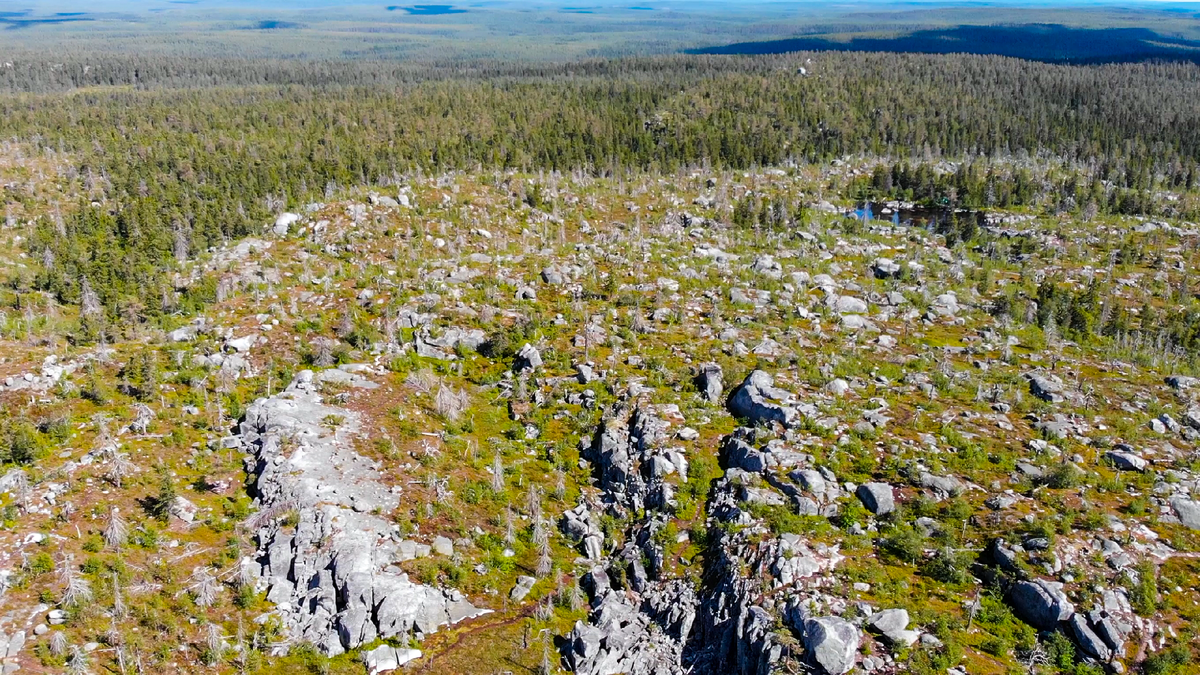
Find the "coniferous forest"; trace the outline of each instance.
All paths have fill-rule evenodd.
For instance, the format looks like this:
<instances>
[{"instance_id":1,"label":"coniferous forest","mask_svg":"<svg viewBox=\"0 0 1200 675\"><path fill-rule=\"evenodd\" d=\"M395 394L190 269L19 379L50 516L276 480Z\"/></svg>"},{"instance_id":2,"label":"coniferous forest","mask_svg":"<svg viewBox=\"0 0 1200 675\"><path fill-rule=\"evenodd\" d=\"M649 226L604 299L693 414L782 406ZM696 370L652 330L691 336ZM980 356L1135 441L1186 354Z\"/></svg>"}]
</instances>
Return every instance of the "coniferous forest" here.
<instances>
[{"instance_id":1,"label":"coniferous forest","mask_svg":"<svg viewBox=\"0 0 1200 675\"><path fill-rule=\"evenodd\" d=\"M937 202L952 193L963 206L1029 205L1050 199L1113 214L1198 216L1192 203L1161 204L1152 197L1157 190L1194 188L1200 145L1200 67L1192 64L1128 64L1093 67L1052 65L997 57L804 53L769 57L668 57L543 66L486 64L460 69L376 63L320 62L311 63L131 57L84 69L85 58L48 72L33 61L2 72L9 93L0 104L0 135L30 143L29 152L70 155L82 204L39 225L29 244L31 252L57 261L32 284L77 303L85 275L113 312L120 299L133 297L151 313L158 311L170 261L256 232L278 205L294 206L320 199L338 186L387 183L413 171L473 170L576 171L598 176L647 171L671 173L709 166L734 169L820 162L846 156L890 157L900 163L877 196ZM1066 169L1050 185L1013 158L1061 159ZM937 160L965 158L969 162L954 176L934 176ZM21 201L19 186L9 196Z\"/></svg>"}]
</instances>

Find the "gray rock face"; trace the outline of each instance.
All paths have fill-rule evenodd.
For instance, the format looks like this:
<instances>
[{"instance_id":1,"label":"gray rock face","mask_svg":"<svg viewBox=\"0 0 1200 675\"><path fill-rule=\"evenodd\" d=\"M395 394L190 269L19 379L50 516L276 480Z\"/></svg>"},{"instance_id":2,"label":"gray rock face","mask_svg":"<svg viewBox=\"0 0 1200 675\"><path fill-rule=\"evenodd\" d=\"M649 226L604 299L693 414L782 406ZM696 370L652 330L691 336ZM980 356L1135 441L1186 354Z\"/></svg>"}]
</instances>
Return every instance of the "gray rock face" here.
<instances>
[{"instance_id":1,"label":"gray rock face","mask_svg":"<svg viewBox=\"0 0 1200 675\"><path fill-rule=\"evenodd\" d=\"M782 267L780 263L775 260L773 256L764 254L757 257L752 265L752 269L757 272L772 279L778 279L782 278Z\"/></svg>"},{"instance_id":2,"label":"gray rock face","mask_svg":"<svg viewBox=\"0 0 1200 675\"><path fill-rule=\"evenodd\" d=\"M620 405L601 424L589 447L584 449L584 457L593 463L598 474L600 487L608 493L608 499L634 511L647 507L657 509L672 502L671 487L662 479L666 474L680 471L681 475L686 475L686 460L680 453L669 450L663 446L669 438L669 425L657 416L649 407Z\"/></svg>"},{"instance_id":3,"label":"gray rock face","mask_svg":"<svg viewBox=\"0 0 1200 675\"><path fill-rule=\"evenodd\" d=\"M956 295L952 292L948 292L937 296L931 305L930 311L937 316L946 317L954 317L959 311L959 307Z\"/></svg>"},{"instance_id":4,"label":"gray rock face","mask_svg":"<svg viewBox=\"0 0 1200 675\"><path fill-rule=\"evenodd\" d=\"M439 555L446 556L453 556L454 552L453 542L448 538L443 536L439 536L434 539L432 546L432 550Z\"/></svg>"},{"instance_id":5,"label":"gray rock face","mask_svg":"<svg viewBox=\"0 0 1200 675\"><path fill-rule=\"evenodd\" d=\"M513 369L518 373L538 369L542 364L542 360L539 351L527 342L517 353L515 357Z\"/></svg>"},{"instance_id":6,"label":"gray rock face","mask_svg":"<svg viewBox=\"0 0 1200 675\"><path fill-rule=\"evenodd\" d=\"M887 258L879 258L872 262L871 267L872 272L877 279L884 279L899 278L902 273L902 269L900 265L892 260Z\"/></svg>"},{"instance_id":7,"label":"gray rock face","mask_svg":"<svg viewBox=\"0 0 1200 675\"><path fill-rule=\"evenodd\" d=\"M1021 581L1014 585L1009 595L1009 600L1018 616L1034 627L1044 630L1053 630L1062 622L1068 620L1075 612L1075 608L1062 591L1060 585L1040 579L1030 581Z\"/></svg>"},{"instance_id":8,"label":"gray rock face","mask_svg":"<svg viewBox=\"0 0 1200 675\"><path fill-rule=\"evenodd\" d=\"M1108 451L1104 455L1116 468L1125 471L1144 471L1149 464L1145 459L1130 452Z\"/></svg>"},{"instance_id":9,"label":"gray rock face","mask_svg":"<svg viewBox=\"0 0 1200 675\"><path fill-rule=\"evenodd\" d=\"M883 515L891 512L895 509L895 505L892 487L885 483L867 483L857 487L856 494L865 507L875 515Z\"/></svg>"},{"instance_id":10,"label":"gray rock face","mask_svg":"<svg viewBox=\"0 0 1200 675\"><path fill-rule=\"evenodd\" d=\"M12 659L17 657L24 646L26 641L26 632L23 630L18 630L9 635L0 634L0 658L5 658Z\"/></svg>"},{"instance_id":11,"label":"gray rock face","mask_svg":"<svg viewBox=\"0 0 1200 675\"><path fill-rule=\"evenodd\" d=\"M1093 632L1103 640L1105 645L1116 655L1124 656L1125 652L1124 645L1133 626L1102 609L1095 609L1088 613L1088 622Z\"/></svg>"},{"instance_id":12,"label":"gray rock face","mask_svg":"<svg viewBox=\"0 0 1200 675\"><path fill-rule=\"evenodd\" d=\"M776 422L785 426L792 426L796 421L799 412L791 405L794 398L791 394L774 386L773 379L766 371L756 370L748 375L741 385L734 389L727 402L727 407L731 414L745 419L755 425Z\"/></svg>"},{"instance_id":13,"label":"gray rock face","mask_svg":"<svg viewBox=\"0 0 1200 675\"><path fill-rule=\"evenodd\" d=\"M848 672L855 666L856 654L861 638L859 630L853 625L842 619L830 616L807 619L803 625L804 631L803 642L813 661L827 675L841 675Z\"/></svg>"},{"instance_id":14,"label":"gray rock face","mask_svg":"<svg viewBox=\"0 0 1200 675\"><path fill-rule=\"evenodd\" d=\"M962 491L963 487L962 482L953 476L937 476L927 472L922 472L919 477L919 483L923 487L939 491L948 495L955 495Z\"/></svg>"},{"instance_id":15,"label":"gray rock face","mask_svg":"<svg viewBox=\"0 0 1200 675\"><path fill-rule=\"evenodd\" d=\"M1082 614L1075 614L1070 619L1068 624L1075 639L1084 652L1102 661L1108 661L1112 655L1110 648L1092 629Z\"/></svg>"},{"instance_id":16,"label":"gray rock face","mask_svg":"<svg viewBox=\"0 0 1200 675\"><path fill-rule=\"evenodd\" d=\"M1062 383L1052 376L1038 375L1035 374L1029 377L1030 385L1030 393L1034 396L1045 401L1052 403L1058 403L1064 400Z\"/></svg>"},{"instance_id":17,"label":"gray rock face","mask_svg":"<svg viewBox=\"0 0 1200 675\"><path fill-rule=\"evenodd\" d=\"M634 605L625 593L607 589L601 597L592 601L593 608L587 623L579 621L568 636L565 651L567 664L574 672L586 675L615 675L623 673L634 675L682 674L681 661L683 646L695 618L696 599L689 586L682 582L672 582L661 587L649 588L644 594L640 605Z\"/></svg>"},{"instance_id":18,"label":"gray rock face","mask_svg":"<svg viewBox=\"0 0 1200 675\"><path fill-rule=\"evenodd\" d=\"M515 585L510 594L510 598L516 602L521 602L531 591L536 582L535 577L525 576L523 575L518 577Z\"/></svg>"},{"instance_id":19,"label":"gray rock face","mask_svg":"<svg viewBox=\"0 0 1200 675\"><path fill-rule=\"evenodd\" d=\"M309 641L325 654L337 654L370 642L416 631L427 634L446 624L484 614L457 592L417 584L388 566L403 557L400 542L392 538L392 524L382 515L396 508L399 498L378 480L379 466L354 452L352 438L360 426L356 413L323 404L312 372L302 370L284 392L252 403L240 428L240 445L250 451L247 467L255 477L255 498L260 514L297 513L295 529L284 528L280 517L264 518L258 528L260 583L268 589L268 599L279 606L279 614L289 639ZM321 422L332 414L344 421L335 431L322 426Z\"/></svg>"},{"instance_id":20,"label":"gray rock face","mask_svg":"<svg viewBox=\"0 0 1200 675\"><path fill-rule=\"evenodd\" d=\"M418 334L425 345L439 349L452 351L461 346L468 349L476 350L487 341L486 334L481 329L463 329L455 327L450 327L443 329L435 337L427 326Z\"/></svg>"},{"instance_id":21,"label":"gray rock face","mask_svg":"<svg viewBox=\"0 0 1200 675\"><path fill-rule=\"evenodd\" d=\"M560 523L561 530L570 539L582 545L582 550L589 560L598 561L602 552L603 534L601 529L594 519L586 504L581 503L575 508L565 512Z\"/></svg>"},{"instance_id":22,"label":"gray rock face","mask_svg":"<svg viewBox=\"0 0 1200 675\"><path fill-rule=\"evenodd\" d=\"M858 298L851 296L831 296L832 305L834 310L840 314L865 314L869 311L869 307L866 302Z\"/></svg>"},{"instance_id":23,"label":"gray rock face","mask_svg":"<svg viewBox=\"0 0 1200 675\"><path fill-rule=\"evenodd\" d=\"M825 390L834 395L839 397L843 396L850 391L850 386L848 382L843 379L838 378L833 380L826 384Z\"/></svg>"},{"instance_id":24,"label":"gray rock face","mask_svg":"<svg viewBox=\"0 0 1200 675\"><path fill-rule=\"evenodd\" d=\"M576 370L576 380L581 384L588 384L598 379L598 377L593 367L588 364L578 364L575 366Z\"/></svg>"},{"instance_id":25,"label":"gray rock face","mask_svg":"<svg viewBox=\"0 0 1200 675\"><path fill-rule=\"evenodd\" d=\"M414 348L417 355L424 358L431 358L439 360L453 360L457 357L449 352L428 342L422 335L418 334L414 336Z\"/></svg>"},{"instance_id":26,"label":"gray rock face","mask_svg":"<svg viewBox=\"0 0 1200 675\"><path fill-rule=\"evenodd\" d=\"M1171 498L1170 503L1173 509L1181 522L1186 526L1193 529L1200 529L1200 503L1178 495Z\"/></svg>"},{"instance_id":27,"label":"gray rock face","mask_svg":"<svg viewBox=\"0 0 1200 675\"><path fill-rule=\"evenodd\" d=\"M705 363L700 366L696 379L696 384L703 398L711 403L718 403L724 391L723 372L719 365L715 363Z\"/></svg>"},{"instance_id":28,"label":"gray rock face","mask_svg":"<svg viewBox=\"0 0 1200 675\"><path fill-rule=\"evenodd\" d=\"M753 574L746 575L747 565L753 565L754 558L742 557L751 554L742 537L721 532L713 550L709 572L716 583L701 596L692 637L686 649L693 672L750 675L781 672L776 666L784 651L773 628L775 620L772 614L759 605L761 595L766 589L762 578ZM794 569L790 560L784 561L789 569L778 566L781 560L777 557L772 566L781 578L790 576L792 581L809 574L804 562ZM733 488L728 479L721 479L716 492L728 495ZM800 618L791 622L799 633ZM797 552L797 557L808 557L802 552Z\"/></svg>"},{"instance_id":29,"label":"gray rock face","mask_svg":"<svg viewBox=\"0 0 1200 675\"><path fill-rule=\"evenodd\" d=\"M397 648L387 645L383 645L363 654L363 661L370 675L375 675L392 671L421 656L421 650Z\"/></svg>"},{"instance_id":30,"label":"gray rock face","mask_svg":"<svg viewBox=\"0 0 1200 675\"><path fill-rule=\"evenodd\" d=\"M608 508L638 511L645 509L646 516L631 527L626 547L609 561L609 569L624 571L627 584L638 595L632 596L624 589L614 588L603 565L593 568L582 580L592 599L588 622L578 622L565 641L562 653L569 668L584 675L683 673L682 656L699 606L690 584L677 580L662 580L663 553L651 535L665 525L668 519L657 512L672 503L672 485L663 479L671 473L685 478L687 461L680 452L665 447L671 436L669 426L650 406L628 401L618 403L601 424L583 455L593 463ZM585 503L565 513L560 526L568 537L581 541L590 560L601 560L603 536Z\"/></svg>"},{"instance_id":31,"label":"gray rock face","mask_svg":"<svg viewBox=\"0 0 1200 675\"><path fill-rule=\"evenodd\" d=\"M1198 381L1197 378L1180 375L1173 375L1165 378L1166 385L1178 390L1186 390L1195 386Z\"/></svg>"},{"instance_id":32,"label":"gray rock face","mask_svg":"<svg viewBox=\"0 0 1200 675\"><path fill-rule=\"evenodd\" d=\"M909 616L907 611L903 609L888 609L873 614L866 620L866 625L874 631L886 635L905 630L909 622Z\"/></svg>"}]
</instances>

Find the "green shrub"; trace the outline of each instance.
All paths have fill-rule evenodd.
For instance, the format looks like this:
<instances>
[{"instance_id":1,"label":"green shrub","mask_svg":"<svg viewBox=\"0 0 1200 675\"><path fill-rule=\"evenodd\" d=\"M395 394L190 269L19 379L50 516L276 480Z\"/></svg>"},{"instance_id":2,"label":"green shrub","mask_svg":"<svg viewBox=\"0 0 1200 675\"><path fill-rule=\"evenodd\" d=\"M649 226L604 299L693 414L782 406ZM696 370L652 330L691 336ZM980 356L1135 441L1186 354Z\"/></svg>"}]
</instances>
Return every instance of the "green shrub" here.
<instances>
[{"instance_id":1,"label":"green shrub","mask_svg":"<svg viewBox=\"0 0 1200 675\"><path fill-rule=\"evenodd\" d=\"M880 547L886 552L903 562L914 565L922 556L926 538L922 532L909 525L905 524L894 527L880 540Z\"/></svg>"},{"instance_id":2,"label":"green shrub","mask_svg":"<svg viewBox=\"0 0 1200 675\"><path fill-rule=\"evenodd\" d=\"M1142 671L1143 675L1183 675L1194 671L1191 667L1193 663L1193 655L1186 645L1178 644L1150 655L1143 664Z\"/></svg>"},{"instance_id":3,"label":"green shrub","mask_svg":"<svg viewBox=\"0 0 1200 675\"><path fill-rule=\"evenodd\" d=\"M4 435L0 449L0 460L5 462L23 465L28 464L44 457L47 451L47 445L43 437L33 425L25 420L17 420L9 423L4 431Z\"/></svg>"},{"instance_id":4,"label":"green shrub","mask_svg":"<svg viewBox=\"0 0 1200 675\"><path fill-rule=\"evenodd\" d=\"M42 551L28 559L27 568L30 573L35 576L47 573L53 571L55 567L53 559L48 552Z\"/></svg>"},{"instance_id":5,"label":"green shrub","mask_svg":"<svg viewBox=\"0 0 1200 675\"><path fill-rule=\"evenodd\" d=\"M1130 604L1137 614L1148 617L1153 615L1159 608L1159 593L1156 576L1156 571L1152 563L1142 562L1135 567L1137 582L1130 585L1129 596Z\"/></svg>"},{"instance_id":6,"label":"green shrub","mask_svg":"<svg viewBox=\"0 0 1200 675\"><path fill-rule=\"evenodd\" d=\"M921 565L921 574L935 580L949 584L964 584L972 578L969 572L969 561L965 555L957 552L953 549L947 547L939 550L936 554Z\"/></svg>"},{"instance_id":7,"label":"green shrub","mask_svg":"<svg viewBox=\"0 0 1200 675\"><path fill-rule=\"evenodd\" d=\"M1057 465L1048 472L1043 480L1046 485L1054 489L1069 489L1077 487L1081 484L1083 476L1079 468L1068 462L1064 462Z\"/></svg>"}]
</instances>

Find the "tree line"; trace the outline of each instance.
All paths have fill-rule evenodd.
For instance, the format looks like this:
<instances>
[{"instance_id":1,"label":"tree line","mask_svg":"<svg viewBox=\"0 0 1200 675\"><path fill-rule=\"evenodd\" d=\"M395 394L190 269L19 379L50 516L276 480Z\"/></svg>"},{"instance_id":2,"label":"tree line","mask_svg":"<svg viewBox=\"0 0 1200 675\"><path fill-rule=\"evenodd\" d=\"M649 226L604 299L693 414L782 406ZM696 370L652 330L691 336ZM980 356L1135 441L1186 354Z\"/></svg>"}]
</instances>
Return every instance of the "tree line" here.
<instances>
[{"instance_id":1,"label":"tree line","mask_svg":"<svg viewBox=\"0 0 1200 675\"><path fill-rule=\"evenodd\" d=\"M963 200L999 205L1020 204L1034 187L1018 173L1001 174L968 163L962 175L933 175L924 166L942 157L1047 157L1091 168L1069 189L1079 205L1103 199L1103 209L1124 213L1149 212L1153 191L1194 187L1200 147L1200 68L1192 64L1131 64L1085 67L1052 65L991 56L834 53L803 53L754 57L681 56L590 61L555 65L243 60L127 55L62 59L25 54L0 74L0 135L33 143L41 152L71 157L81 199L58 217L43 217L26 245L41 265L35 286L76 304L90 291L109 316L151 316L168 309L165 270L209 247L258 231L280 208L320 199L339 186L391 182L408 172L465 169L585 170L600 175L632 170L666 172L707 165L736 168L823 161L849 155L889 157L900 162L880 178L880 190L938 193L954 187Z\"/></svg>"}]
</instances>

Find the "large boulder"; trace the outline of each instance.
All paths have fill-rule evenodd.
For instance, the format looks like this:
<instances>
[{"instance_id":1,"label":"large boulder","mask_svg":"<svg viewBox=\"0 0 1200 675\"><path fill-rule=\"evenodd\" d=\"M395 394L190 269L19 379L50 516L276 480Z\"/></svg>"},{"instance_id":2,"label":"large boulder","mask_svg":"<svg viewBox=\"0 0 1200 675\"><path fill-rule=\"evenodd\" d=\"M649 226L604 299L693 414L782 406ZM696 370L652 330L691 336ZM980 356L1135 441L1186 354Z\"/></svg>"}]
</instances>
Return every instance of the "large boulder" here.
<instances>
[{"instance_id":1,"label":"large boulder","mask_svg":"<svg viewBox=\"0 0 1200 675\"><path fill-rule=\"evenodd\" d=\"M1186 526L1193 529L1200 529L1200 503L1182 496L1177 495L1171 498L1170 503L1173 509L1181 522Z\"/></svg>"},{"instance_id":2,"label":"large boulder","mask_svg":"<svg viewBox=\"0 0 1200 675\"><path fill-rule=\"evenodd\" d=\"M534 370L542 365L542 361L540 353L537 348L526 342L515 356L513 370L517 373Z\"/></svg>"},{"instance_id":3,"label":"large boulder","mask_svg":"<svg viewBox=\"0 0 1200 675\"><path fill-rule=\"evenodd\" d=\"M727 408L734 416L744 418L753 424L769 424L775 421L784 426L794 425L798 413L796 409L789 404L793 397L788 392L774 387L773 379L769 373L761 370L755 370L748 375L740 386L734 389L727 402Z\"/></svg>"},{"instance_id":4,"label":"large boulder","mask_svg":"<svg viewBox=\"0 0 1200 675\"><path fill-rule=\"evenodd\" d=\"M1068 622L1072 633L1079 645L1085 653L1101 661L1108 661L1112 655L1111 650L1101 637L1097 635L1082 614L1074 614Z\"/></svg>"},{"instance_id":5,"label":"large boulder","mask_svg":"<svg viewBox=\"0 0 1200 675\"><path fill-rule=\"evenodd\" d=\"M368 671L369 675L377 675L395 670L412 660L419 658L422 654L420 650L393 647L389 645L383 645L372 650L363 653L363 662Z\"/></svg>"},{"instance_id":6,"label":"large boulder","mask_svg":"<svg viewBox=\"0 0 1200 675\"><path fill-rule=\"evenodd\" d=\"M1009 600L1018 616L1034 627L1043 630L1054 630L1061 622L1066 621L1075 613L1075 608L1063 592L1060 584L1039 579L1031 581L1021 581L1014 585L1009 595Z\"/></svg>"},{"instance_id":7,"label":"large boulder","mask_svg":"<svg viewBox=\"0 0 1200 675\"><path fill-rule=\"evenodd\" d=\"M859 630L852 624L840 618L828 616L806 619L803 625L803 641L813 663L824 673L831 675L842 675L855 667L856 654L861 638Z\"/></svg>"},{"instance_id":8,"label":"large boulder","mask_svg":"<svg viewBox=\"0 0 1200 675\"><path fill-rule=\"evenodd\" d=\"M930 309L933 314L942 317L953 317L959 312L960 308L958 304L957 296L952 292L948 292L937 296L931 304Z\"/></svg>"},{"instance_id":9,"label":"large boulder","mask_svg":"<svg viewBox=\"0 0 1200 675\"><path fill-rule=\"evenodd\" d=\"M872 272L877 279L882 279L899 278L902 274L902 269L900 265L892 260L887 258L877 258L871 265Z\"/></svg>"},{"instance_id":10,"label":"large boulder","mask_svg":"<svg viewBox=\"0 0 1200 675\"><path fill-rule=\"evenodd\" d=\"M531 591L536 582L535 578L530 576L522 575L517 578L516 583L510 593L510 598L515 602L521 602Z\"/></svg>"},{"instance_id":11,"label":"large boulder","mask_svg":"<svg viewBox=\"0 0 1200 675\"><path fill-rule=\"evenodd\" d=\"M704 399L711 403L718 402L723 393L723 372L721 366L715 363L705 363L700 366L695 380L696 385Z\"/></svg>"},{"instance_id":12,"label":"large boulder","mask_svg":"<svg viewBox=\"0 0 1200 675\"><path fill-rule=\"evenodd\" d=\"M1165 382L1171 387L1178 390L1184 390L1192 388L1199 380L1197 378L1183 375L1173 375L1165 378Z\"/></svg>"},{"instance_id":13,"label":"large boulder","mask_svg":"<svg viewBox=\"0 0 1200 675\"><path fill-rule=\"evenodd\" d=\"M953 476L939 476L926 472L922 472L918 478L920 486L950 495L955 495L962 491L963 485L961 481Z\"/></svg>"},{"instance_id":14,"label":"large boulder","mask_svg":"<svg viewBox=\"0 0 1200 675\"><path fill-rule=\"evenodd\" d=\"M1148 464L1147 460L1131 452L1117 451L1106 451L1105 458L1111 462L1115 468L1125 471L1143 471L1147 468Z\"/></svg>"},{"instance_id":15,"label":"large boulder","mask_svg":"<svg viewBox=\"0 0 1200 675\"><path fill-rule=\"evenodd\" d=\"M865 507L875 515L882 515L892 512L895 508L893 489L889 484L875 482L861 485L856 489L856 494Z\"/></svg>"},{"instance_id":16,"label":"large boulder","mask_svg":"<svg viewBox=\"0 0 1200 675\"><path fill-rule=\"evenodd\" d=\"M889 609L877 612L868 617L865 623L872 630L878 633L885 635L905 630L907 627L910 619L907 611L903 609Z\"/></svg>"},{"instance_id":17,"label":"large boulder","mask_svg":"<svg viewBox=\"0 0 1200 675\"><path fill-rule=\"evenodd\" d=\"M920 631L908 630L909 618L908 612L903 609L888 609L873 614L867 618L865 625L872 631L883 636L885 640L894 645L908 647L915 643L921 636Z\"/></svg>"},{"instance_id":18,"label":"large boulder","mask_svg":"<svg viewBox=\"0 0 1200 675\"><path fill-rule=\"evenodd\" d=\"M275 221L272 229L273 233L278 236L287 236L291 225L299 221L302 217L298 214L289 212L279 215Z\"/></svg>"},{"instance_id":19,"label":"large boulder","mask_svg":"<svg viewBox=\"0 0 1200 675\"><path fill-rule=\"evenodd\" d=\"M834 310L840 314L866 314L869 310L867 303L861 299L851 296L837 296L832 302Z\"/></svg>"},{"instance_id":20,"label":"large boulder","mask_svg":"<svg viewBox=\"0 0 1200 675\"><path fill-rule=\"evenodd\" d=\"M1036 374L1029 377L1030 385L1030 393L1034 396L1045 401L1052 403L1058 403L1064 401L1063 386L1060 380L1056 377Z\"/></svg>"}]
</instances>

